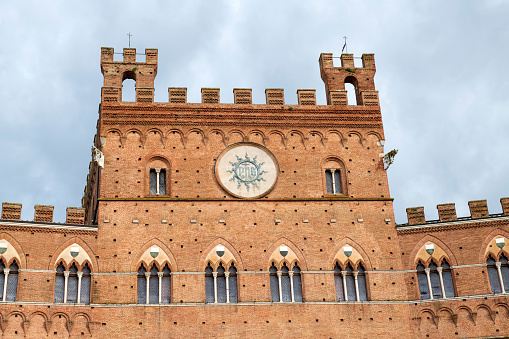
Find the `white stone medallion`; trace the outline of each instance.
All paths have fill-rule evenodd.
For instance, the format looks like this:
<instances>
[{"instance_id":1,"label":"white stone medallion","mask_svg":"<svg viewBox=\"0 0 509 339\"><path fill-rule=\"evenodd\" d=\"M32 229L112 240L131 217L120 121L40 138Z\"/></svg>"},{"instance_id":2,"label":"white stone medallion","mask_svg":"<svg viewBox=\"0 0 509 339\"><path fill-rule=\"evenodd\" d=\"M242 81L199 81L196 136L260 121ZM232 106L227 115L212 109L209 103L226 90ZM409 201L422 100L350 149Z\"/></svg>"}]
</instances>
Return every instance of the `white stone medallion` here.
<instances>
[{"instance_id":1,"label":"white stone medallion","mask_svg":"<svg viewBox=\"0 0 509 339\"><path fill-rule=\"evenodd\" d=\"M228 146L219 156L216 162L215 171L216 177L219 183L227 192L236 197L243 198L258 198L267 194L274 188L279 174L279 167L276 159L272 153L263 146L252 143L241 142Z\"/></svg>"}]
</instances>

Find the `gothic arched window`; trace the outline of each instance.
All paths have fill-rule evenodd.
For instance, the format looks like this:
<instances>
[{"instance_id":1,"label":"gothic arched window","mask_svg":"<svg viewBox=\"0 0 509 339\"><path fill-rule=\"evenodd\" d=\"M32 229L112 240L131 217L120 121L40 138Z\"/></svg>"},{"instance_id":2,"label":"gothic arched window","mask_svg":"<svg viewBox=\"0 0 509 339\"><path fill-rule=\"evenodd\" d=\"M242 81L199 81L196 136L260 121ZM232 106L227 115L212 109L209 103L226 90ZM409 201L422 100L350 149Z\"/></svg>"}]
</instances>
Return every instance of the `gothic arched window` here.
<instances>
[{"instance_id":1,"label":"gothic arched window","mask_svg":"<svg viewBox=\"0 0 509 339\"><path fill-rule=\"evenodd\" d=\"M55 274L54 299L55 303L90 303L91 275L91 271L87 262L80 271L74 262L68 271L66 271L62 262L57 267Z\"/></svg>"},{"instance_id":2,"label":"gothic arched window","mask_svg":"<svg viewBox=\"0 0 509 339\"><path fill-rule=\"evenodd\" d=\"M334 278L336 293L336 301L367 301L367 290L364 266L360 263L355 271L350 263L348 263L344 271L338 263L335 264L334 271Z\"/></svg>"},{"instance_id":3,"label":"gothic arched window","mask_svg":"<svg viewBox=\"0 0 509 339\"><path fill-rule=\"evenodd\" d=\"M420 296L422 300L431 299L437 299L453 297L455 296L452 278L452 272L449 264L444 258L439 266L432 260L427 268L419 261L416 268L419 288Z\"/></svg>"},{"instance_id":4,"label":"gothic arched window","mask_svg":"<svg viewBox=\"0 0 509 339\"><path fill-rule=\"evenodd\" d=\"M279 272L273 262L269 270L269 274L271 295L271 302L302 302L302 295L301 272L299 267L296 263L291 271L285 261Z\"/></svg>"},{"instance_id":5,"label":"gothic arched window","mask_svg":"<svg viewBox=\"0 0 509 339\"><path fill-rule=\"evenodd\" d=\"M324 193L328 195L346 195L346 181L345 172L343 164L339 159L335 158L328 158L322 165L322 169L324 177L324 185L325 183Z\"/></svg>"},{"instance_id":6,"label":"gothic arched window","mask_svg":"<svg viewBox=\"0 0 509 339\"><path fill-rule=\"evenodd\" d=\"M161 270L155 264L153 264L148 272L143 263L141 264L137 274L137 304L167 304L171 302L171 271L167 263Z\"/></svg>"},{"instance_id":7,"label":"gothic arched window","mask_svg":"<svg viewBox=\"0 0 509 339\"><path fill-rule=\"evenodd\" d=\"M506 293L509 288L509 266L508 259L503 253L497 262L490 255L486 261L487 265L488 273L491 289L493 294L502 293Z\"/></svg>"},{"instance_id":8,"label":"gothic arched window","mask_svg":"<svg viewBox=\"0 0 509 339\"><path fill-rule=\"evenodd\" d=\"M7 269L5 266L3 260L0 260L0 289L1 301L16 301L18 279L19 267L15 261Z\"/></svg>"},{"instance_id":9,"label":"gothic arched window","mask_svg":"<svg viewBox=\"0 0 509 339\"><path fill-rule=\"evenodd\" d=\"M227 271L221 261L215 272L210 263L209 262L205 270L205 281L206 303L237 303L237 271L233 263L232 263Z\"/></svg>"}]
</instances>

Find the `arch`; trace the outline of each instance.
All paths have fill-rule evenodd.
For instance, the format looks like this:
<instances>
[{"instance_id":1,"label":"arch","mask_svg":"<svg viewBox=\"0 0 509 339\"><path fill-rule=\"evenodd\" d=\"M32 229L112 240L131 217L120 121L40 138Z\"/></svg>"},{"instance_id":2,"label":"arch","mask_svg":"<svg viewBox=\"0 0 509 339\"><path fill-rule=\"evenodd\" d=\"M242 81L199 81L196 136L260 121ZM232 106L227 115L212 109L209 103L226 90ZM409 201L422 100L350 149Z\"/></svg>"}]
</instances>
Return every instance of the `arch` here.
<instances>
[{"instance_id":1,"label":"arch","mask_svg":"<svg viewBox=\"0 0 509 339\"><path fill-rule=\"evenodd\" d=\"M233 144L238 142L242 142L246 141L246 137L244 133L241 131L237 129L233 129L228 132L228 144ZM241 138L240 139L236 138L235 135L237 135Z\"/></svg>"},{"instance_id":2,"label":"arch","mask_svg":"<svg viewBox=\"0 0 509 339\"><path fill-rule=\"evenodd\" d=\"M365 134L368 136L375 136L378 140L379 141L384 140L383 136L379 133L375 131L370 131Z\"/></svg>"},{"instance_id":3,"label":"arch","mask_svg":"<svg viewBox=\"0 0 509 339\"><path fill-rule=\"evenodd\" d=\"M446 307L442 307L437 311L437 315L440 319L440 313L447 313L450 317L451 321L453 322L456 327L457 325L457 316L450 308Z\"/></svg>"},{"instance_id":4,"label":"arch","mask_svg":"<svg viewBox=\"0 0 509 339\"><path fill-rule=\"evenodd\" d=\"M26 334L25 323L26 325L26 318L25 314L19 311L12 311L4 318L7 324L3 326L3 335L7 337L10 334L6 334L7 329L8 331L9 326L10 318L14 316L15 317L20 316L21 318L21 322L17 325L20 325L21 329L23 332L23 336L27 335ZM12 326L13 322L11 322Z\"/></svg>"},{"instance_id":5,"label":"arch","mask_svg":"<svg viewBox=\"0 0 509 339\"><path fill-rule=\"evenodd\" d=\"M449 247L439 239L434 236L427 234L417 242L408 258L408 267L414 268L419 258L418 254L422 249L426 254L424 247L425 244L429 242L434 244L438 246L442 250L441 254L446 254L449 262L450 266L457 266L457 261L453 253ZM438 256L436 253L440 253L435 250L433 256L426 256L424 260L423 259L423 264L427 263L429 264L430 257L433 257L437 262L441 262L443 255Z\"/></svg>"},{"instance_id":6,"label":"arch","mask_svg":"<svg viewBox=\"0 0 509 339\"><path fill-rule=\"evenodd\" d=\"M260 144L265 146L265 142L266 138L265 134L260 130L251 130L248 134L248 141ZM261 142L257 141L260 140Z\"/></svg>"},{"instance_id":7,"label":"arch","mask_svg":"<svg viewBox=\"0 0 509 339\"><path fill-rule=\"evenodd\" d=\"M423 316L425 316L426 313L430 315L430 319L433 324L434 324L437 329L438 327L438 321L437 323L438 318L435 314L431 309L422 309L419 313L419 317L421 320L419 324L419 329L421 329L422 320Z\"/></svg>"},{"instance_id":8,"label":"arch","mask_svg":"<svg viewBox=\"0 0 509 339\"><path fill-rule=\"evenodd\" d=\"M360 145L363 147L365 147L365 141L366 141L362 134L360 132L353 130L354 131L350 131L347 133L348 137L350 137L357 136L359 140Z\"/></svg>"},{"instance_id":9,"label":"arch","mask_svg":"<svg viewBox=\"0 0 509 339\"><path fill-rule=\"evenodd\" d=\"M313 141L317 138L319 139L319 144L320 142L321 146L325 146L324 140L324 136L321 132L316 130L312 130L307 133L307 138L309 142L310 146L312 146L317 141Z\"/></svg>"},{"instance_id":10,"label":"arch","mask_svg":"<svg viewBox=\"0 0 509 339\"><path fill-rule=\"evenodd\" d=\"M164 163L166 167L161 166L161 168L171 168L171 163L169 159L164 156L159 154L160 153L156 153L154 154L149 156L145 159L144 163L144 167L148 167L151 163L158 161L160 161Z\"/></svg>"},{"instance_id":11,"label":"arch","mask_svg":"<svg viewBox=\"0 0 509 339\"><path fill-rule=\"evenodd\" d=\"M243 271L244 269L243 263L239 253L230 242L223 238L216 238L203 252L203 254L199 262L199 266L198 271L203 271L209 262L211 263L211 267L216 270L220 262L222 262L226 270L231 266L232 261L235 265L237 271ZM231 256L226 260L222 259L218 257L214 250L217 245L223 245L229 252ZM227 255L227 251L225 251L225 256Z\"/></svg>"},{"instance_id":12,"label":"arch","mask_svg":"<svg viewBox=\"0 0 509 339\"><path fill-rule=\"evenodd\" d=\"M153 134L157 134L159 138L157 141L161 143L163 150L165 147L164 136L162 131L160 129L156 128L150 128L150 129L146 131L146 133L144 137L145 143L149 143L151 140L150 134L153 133Z\"/></svg>"},{"instance_id":13,"label":"arch","mask_svg":"<svg viewBox=\"0 0 509 339\"><path fill-rule=\"evenodd\" d=\"M130 79L136 81L136 73L130 70L129 70L122 72L122 82L127 79Z\"/></svg>"},{"instance_id":14,"label":"arch","mask_svg":"<svg viewBox=\"0 0 509 339\"><path fill-rule=\"evenodd\" d=\"M487 258L490 253L493 254L493 258L496 259L500 256L501 252L505 252L509 259L508 253L509 251L509 232L505 231L501 229L495 229L488 234L482 244L480 248L479 257L479 263L485 263ZM496 240L494 239L501 237L506 239L504 247L500 248L496 247Z\"/></svg>"},{"instance_id":15,"label":"arch","mask_svg":"<svg viewBox=\"0 0 509 339\"><path fill-rule=\"evenodd\" d=\"M343 82L346 91L348 92L348 90L346 84L351 84L354 88L354 93L349 95L348 97L354 97L355 99L355 104L353 103L348 102L348 105L360 105L361 103L359 89L358 85L358 81L356 77L352 75L347 75L349 76L346 76Z\"/></svg>"},{"instance_id":16,"label":"arch","mask_svg":"<svg viewBox=\"0 0 509 339\"><path fill-rule=\"evenodd\" d=\"M140 144L143 146L144 136L143 132L139 129L135 128L131 128L125 132L124 138L128 138L129 134L137 134L139 139Z\"/></svg>"},{"instance_id":17,"label":"arch","mask_svg":"<svg viewBox=\"0 0 509 339\"><path fill-rule=\"evenodd\" d=\"M475 311L474 313L477 315L476 318L476 325L479 319L479 311L481 310L485 310L487 313L490 319L494 324L495 322L495 320L494 313L488 305L484 304L480 304L476 306Z\"/></svg>"},{"instance_id":18,"label":"arch","mask_svg":"<svg viewBox=\"0 0 509 339\"><path fill-rule=\"evenodd\" d=\"M343 147L346 140L342 134L342 133L337 130L328 130L325 135L326 137L325 139L328 145L330 140L329 135L334 135L338 137L339 139L339 144Z\"/></svg>"},{"instance_id":19,"label":"arch","mask_svg":"<svg viewBox=\"0 0 509 339\"><path fill-rule=\"evenodd\" d=\"M274 242L267 250L266 264L267 263L266 269L268 272L273 262L275 262L277 268L281 270L282 264L286 262L289 268L293 268L297 262L302 272L303 271L307 271L307 264L303 255L299 248L295 244L285 237L281 237ZM291 250L284 259L279 252L279 246L287 246ZM293 254L293 256L289 255Z\"/></svg>"},{"instance_id":20,"label":"arch","mask_svg":"<svg viewBox=\"0 0 509 339\"><path fill-rule=\"evenodd\" d=\"M167 140L169 144L171 139L170 135L173 135L178 134L179 138L180 136L180 141L183 148L186 148L185 138L184 134L181 130L177 129L170 129L166 134L166 140Z\"/></svg>"},{"instance_id":21,"label":"arch","mask_svg":"<svg viewBox=\"0 0 509 339\"><path fill-rule=\"evenodd\" d=\"M201 143L204 145L206 145L206 137L204 131L200 129L196 128L191 128L190 131L189 129L185 135L187 142L189 142L190 136L194 134L197 134L201 136Z\"/></svg>"},{"instance_id":22,"label":"arch","mask_svg":"<svg viewBox=\"0 0 509 339\"><path fill-rule=\"evenodd\" d=\"M178 271L178 265L176 260L173 254L169 248L162 241L157 238L153 238L143 244L135 254L133 257L134 258L131 262L131 272L137 272L141 263L145 263L147 271L155 262L158 269L163 268L165 264L168 260L168 266L172 272ZM163 253L160 259L152 258L150 255L150 249L154 246L158 246Z\"/></svg>"},{"instance_id":23,"label":"arch","mask_svg":"<svg viewBox=\"0 0 509 339\"><path fill-rule=\"evenodd\" d=\"M35 336L40 334L36 332L40 327L35 327L34 329L34 318L37 317L41 317L42 319L42 327L44 331L48 334L48 319L47 315L43 312L39 311L35 311L27 317L29 319L26 323L27 329L26 327L27 336L30 337L29 334L31 331L35 331L33 337L37 337Z\"/></svg>"},{"instance_id":24,"label":"arch","mask_svg":"<svg viewBox=\"0 0 509 339\"><path fill-rule=\"evenodd\" d=\"M118 136L118 142L119 146L123 146L123 142L124 138L122 131L116 128L109 128L105 133L107 143L108 138L110 138L110 134L117 134ZM106 143L105 144L102 146L106 146Z\"/></svg>"},{"instance_id":25,"label":"arch","mask_svg":"<svg viewBox=\"0 0 509 339\"><path fill-rule=\"evenodd\" d=\"M56 312L51 315L49 323L49 328L48 332L49 332L55 329L53 328L58 325L58 321L55 321L55 318L58 317L63 317L65 322L64 328L67 332L69 335L69 325L70 319L68 315L66 313L62 312Z\"/></svg>"},{"instance_id":26,"label":"arch","mask_svg":"<svg viewBox=\"0 0 509 339\"><path fill-rule=\"evenodd\" d=\"M4 240L7 244L7 248L4 254L0 254L0 259L4 260L6 265L10 265L16 258L20 269L26 269L26 256L21 246L13 237L6 233L0 233L0 242L1 244Z\"/></svg>"},{"instance_id":27,"label":"arch","mask_svg":"<svg viewBox=\"0 0 509 339\"><path fill-rule=\"evenodd\" d=\"M336 243L336 244L332 249L329 256L328 263L329 270L333 271L336 263L338 259L343 259L343 257L348 259L342 250L343 246L349 246L357 252L352 252L352 256L356 253L360 256L356 258L354 263L352 259L348 262L352 263L352 267L357 268L361 258L363 264L366 271L372 271L372 266L369 257L362 247L356 242L352 238L346 237ZM346 267L348 260L343 260L344 267ZM338 257L338 253L339 254L343 255Z\"/></svg>"},{"instance_id":28,"label":"arch","mask_svg":"<svg viewBox=\"0 0 509 339\"><path fill-rule=\"evenodd\" d=\"M273 136L278 136L280 139L281 144L286 150L287 144L287 140L285 136L281 131L277 130L273 130L268 133L268 139L270 142L270 137Z\"/></svg>"},{"instance_id":29,"label":"arch","mask_svg":"<svg viewBox=\"0 0 509 339\"><path fill-rule=\"evenodd\" d=\"M65 253L66 255L62 256L63 252L70 247L75 244L82 248L87 256L82 256L82 252L80 249L80 252L76 258L80 257L81 263L78 267L82 265L88 259L90 266L91 271L99 271L98 263L95 257L94 251L89 247L87 243L78 237L74 237L69 239L61 245L54 251L52 256L49 261L48 266L48 270L55 270L58 265L60 261L63 261L65 267L67 270L70 266L74 258L69 253ZM80 262L80 260L77 261Z\"/></svg>"},{"instance_id":30,"label":"arch","mask_svg":"<svg viewBox=\"0 0 509 339\"><path fill-rule=\"evenodd\" d=\"M212 135L218 135L221 137L221 141L225 147L227 144L227 137L223 131L219 129L213 129L209 131L209 140L211 140L213 139Z\"/></svg>"},{"instance_id":31,"label":"arch","mask_svg":"<svg viewBox=\"0 0 509 339\"><path fill-rule=\"evenodd\" d=\"M307 139L303 133L297 130L289 130L291 131L287 132L286 138L287 142L287 145L290 145L293 138L297 136L300 137L300 141L302 145L306 148L306 139Z\"/></svg>"}]
</instances>

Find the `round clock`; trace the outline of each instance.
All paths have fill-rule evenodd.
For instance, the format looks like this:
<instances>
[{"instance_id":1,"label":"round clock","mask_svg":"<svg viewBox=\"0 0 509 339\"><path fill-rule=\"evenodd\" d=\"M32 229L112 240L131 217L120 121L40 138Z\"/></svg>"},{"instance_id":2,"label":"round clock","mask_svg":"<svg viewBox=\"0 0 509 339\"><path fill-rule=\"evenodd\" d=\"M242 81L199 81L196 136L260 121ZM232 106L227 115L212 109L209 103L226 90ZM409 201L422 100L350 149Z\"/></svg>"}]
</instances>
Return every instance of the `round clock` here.
<instances>
[{"instance_id":1,"label":"round clock","mask_svg":"<svg viewBox=\"0 0 509 339\"><path fill-rule=\"evenodd\" d=\"M256 144L243 142L228 146L218 157L216 161L215 170L216 177L219 183L227 192L236 197L243 198L258 198L265 195L271 191L274 187L278 178L279 168L277 161L273 154L263 146Z\"/></svg>"}]
</instances>

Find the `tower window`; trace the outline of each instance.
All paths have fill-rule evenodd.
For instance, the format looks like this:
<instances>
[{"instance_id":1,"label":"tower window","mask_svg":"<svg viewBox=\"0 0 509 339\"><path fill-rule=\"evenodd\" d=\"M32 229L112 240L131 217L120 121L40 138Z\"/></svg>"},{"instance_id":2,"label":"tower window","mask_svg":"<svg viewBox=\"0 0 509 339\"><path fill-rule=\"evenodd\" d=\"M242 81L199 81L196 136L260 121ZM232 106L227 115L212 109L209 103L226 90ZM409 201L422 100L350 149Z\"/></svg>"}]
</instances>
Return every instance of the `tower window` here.
<instances>
[{"instance_id":1,"label":"tower window","mask_svg":"<svg viewBox=\"0 0 509 339\"><path fill-rule=\"evenodd\" d=\"M152 168L154 169L150 169L150 195L166 195L166 171L165 169L157 168Z\"/></svg>"},{"instance_id":2,"label":"tower window","mask_svg":"<svg viewBox=\"0 0 509 339\"><path fill-rule=\"evenodd\" d=\"M342 194L341 179L341 173L340 169L325 169L325 176L327 193L330 194Z\"/></svg>"}]
</instances>

